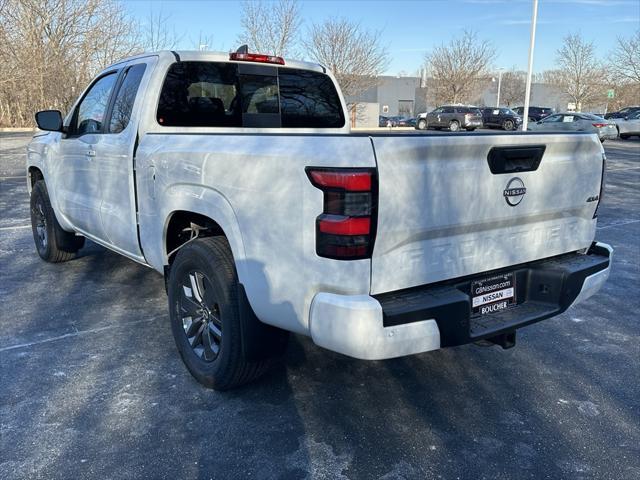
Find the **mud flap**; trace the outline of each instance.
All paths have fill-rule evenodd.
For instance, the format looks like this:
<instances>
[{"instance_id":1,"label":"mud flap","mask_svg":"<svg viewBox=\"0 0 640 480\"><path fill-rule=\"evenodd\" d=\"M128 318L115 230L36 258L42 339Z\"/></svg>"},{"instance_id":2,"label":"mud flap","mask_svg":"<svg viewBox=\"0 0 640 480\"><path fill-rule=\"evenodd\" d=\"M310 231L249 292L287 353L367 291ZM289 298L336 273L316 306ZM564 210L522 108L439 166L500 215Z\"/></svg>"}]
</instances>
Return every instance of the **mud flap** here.
<instances>
[{"instance_id":1,"label":"mud flap","mask_svg":"<svg viewBox=\"0 0 640 480\"><path fill-rule=\"evenodd\" d=\"M238 297L242 339L243 353L246 360L252 362L280 356L286 349L289 332L266 324L260 321L255 314L248 300L244 286L238 283Z\"/></svg>"}]
</instances>

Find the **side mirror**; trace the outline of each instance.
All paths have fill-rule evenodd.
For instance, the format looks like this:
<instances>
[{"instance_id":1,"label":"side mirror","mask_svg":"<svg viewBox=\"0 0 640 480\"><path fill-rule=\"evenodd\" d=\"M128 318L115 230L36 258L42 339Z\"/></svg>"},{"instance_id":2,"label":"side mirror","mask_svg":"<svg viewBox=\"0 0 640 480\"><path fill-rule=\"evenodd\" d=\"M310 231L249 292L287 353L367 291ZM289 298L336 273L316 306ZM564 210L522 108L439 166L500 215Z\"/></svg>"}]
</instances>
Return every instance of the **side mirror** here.
<instances>
[{"instance_id":1,"label":"side mirror","mask_svg":"<svg viewBox=\"0 0 640 480\"><path fill-rule=\"evenodd\" d=\"M36 113L35 118L38 128L42 130L48 131L52 131L57 132L62 131L63 124L63 120L61 112L57 110L44 110Z\"/></svg>"}]
</instances>

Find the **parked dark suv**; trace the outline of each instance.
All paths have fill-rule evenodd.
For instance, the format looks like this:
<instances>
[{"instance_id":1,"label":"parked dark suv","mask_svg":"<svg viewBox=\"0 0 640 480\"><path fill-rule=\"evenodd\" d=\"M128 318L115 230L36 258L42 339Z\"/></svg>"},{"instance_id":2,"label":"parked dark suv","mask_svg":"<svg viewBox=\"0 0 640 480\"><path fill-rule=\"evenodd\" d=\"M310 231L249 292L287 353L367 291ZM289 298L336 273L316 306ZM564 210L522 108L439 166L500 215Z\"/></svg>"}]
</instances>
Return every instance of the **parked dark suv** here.
<instances>
[{"instance_id":1,"label":"parked dark suv","mask_svg":"<svg viewBox=\"0 0 640 480\"><path fill-rule=\"evenodd\" d=\"M629 117L640 111L640 106L630 106L632 107L627 107L620 110L616 112L611 112L604 115L604 119L613 119Z\"/></svg>"},{"instance_id":2,"label":"parked dark suv","mask_svg":"<svg viewBox=\"0 0 640 480\"><path fill-rule=\"evenodd\" d=\"M514 111L508 108L483 108L482 110L483 122L485 127L494 128L501 128L508 131L516 130L522 124L522 118Z\"/></svg>"},{"instance_id":3,"label":"parked dark suv","mask_svg":"<svg viewBox=\"0 0 640 480\"><path fill-rule=\"evenodd\" d=\"M528 114L529 121L539 121L551 114L555 113L555 109L548 107L542 107L530 106ZM524 111L524 107L517 107L513 109L522 119Z\"/></svg>"},{"instance_id":4,"label":"parked dark suv","mask_svg":"<svg viewBox=\"0 0 640 480\"><path fill-rule=\"evenodd\" d=\"M468 131L472 131L479 127L483 127L482 118L482 113L478 108L469 106L461 106L456 105L452 106L442 106L428 113L422 113L418 115L415 129L424 130L429 128L440 129L446 128L453 132L465 129Z\"/></svg>"}]
</instances>

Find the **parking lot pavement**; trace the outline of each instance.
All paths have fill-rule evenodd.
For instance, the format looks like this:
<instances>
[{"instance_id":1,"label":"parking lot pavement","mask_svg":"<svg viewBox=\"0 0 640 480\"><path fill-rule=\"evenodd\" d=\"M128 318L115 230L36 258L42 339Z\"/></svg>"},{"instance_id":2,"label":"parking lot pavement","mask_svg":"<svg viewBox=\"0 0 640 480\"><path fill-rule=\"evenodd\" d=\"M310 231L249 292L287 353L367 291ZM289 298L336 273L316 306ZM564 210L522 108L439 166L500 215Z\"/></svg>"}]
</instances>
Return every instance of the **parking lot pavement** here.
<instances>
[{"instance_id":1,"label":"parking lot pavement","mask_svg":"<svg viewBox=\"0 0 640 480\"><path fill-rule=\"evenodd\" d=\"M304 337L293 337L283 363L255 384L227 394L206 390L193 380L180 361L169 328L162 278L152 271L90 243L78 259L64 264L46 264L37 257L31 236L23 166L26 135L0 133L0 479L31 478L124 478L391 479L455 478L474 479L640 479L640 329L637 313L640 309L640 140L606 142L608 165L607 187L596 238L615 246L612 275L601 293L562 315L520 330L516 349L482 348L470 345L383 362L358 361L320 349Z\"/></svg>"}]
</instances>

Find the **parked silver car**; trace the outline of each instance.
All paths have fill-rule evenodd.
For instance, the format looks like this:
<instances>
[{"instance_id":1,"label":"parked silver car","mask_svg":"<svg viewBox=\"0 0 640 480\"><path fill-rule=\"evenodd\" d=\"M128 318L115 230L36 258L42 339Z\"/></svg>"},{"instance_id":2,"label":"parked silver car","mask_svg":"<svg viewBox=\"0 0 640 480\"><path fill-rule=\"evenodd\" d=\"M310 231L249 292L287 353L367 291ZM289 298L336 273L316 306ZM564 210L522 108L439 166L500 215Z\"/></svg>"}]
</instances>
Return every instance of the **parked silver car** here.
<instances>
[{"instance_id":1,"label":"parked silver car","mask_svg":"<svg viewBox=\"0 0 640 480\"><path fill-rule=\"evenodd\" d=\"M626 139L633 135L640 136L640 110L628 116L621 118L615 118L614 120L618 130L621 139Z\"/></svg>"},{"instance_id":2,"label":"parked silver car","mask_svg":"<svg viewBox=\"0 0 640 480\"><path fill-rule=\"evenodd\" d=\"M616 139L618 135L618 131L614 122L592 114L575 112L565 112L551 115L535 123L529 124L528 130L533 131L558 132L577 131L598 133L600 139L603 143L606 139Z\"/></svg>"}]
</instances>

